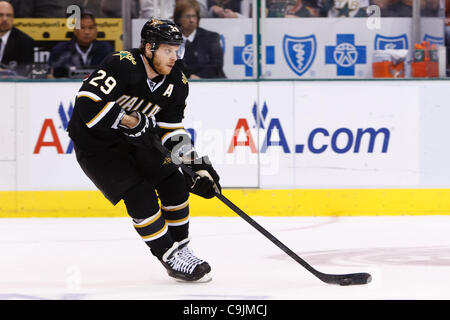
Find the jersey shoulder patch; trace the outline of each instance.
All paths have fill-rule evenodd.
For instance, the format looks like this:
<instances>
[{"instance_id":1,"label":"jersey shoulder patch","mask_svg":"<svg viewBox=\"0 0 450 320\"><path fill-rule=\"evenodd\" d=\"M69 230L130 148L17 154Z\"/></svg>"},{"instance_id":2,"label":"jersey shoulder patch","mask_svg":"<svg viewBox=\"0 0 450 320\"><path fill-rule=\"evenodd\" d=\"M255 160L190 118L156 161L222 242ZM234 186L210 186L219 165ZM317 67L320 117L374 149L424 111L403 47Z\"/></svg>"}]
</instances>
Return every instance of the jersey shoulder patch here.
<instances>
[{"instance_id":1,"label":"jersey shoulder patch","mask_svg":"<svg viewBox=\"0 0 450 320\"><path fill-rule=\"evenodd\" d=\"M181 73L182 79L182 83L186 85L188 84L188 80L184 73L182 71Z\"/></svg>"},{"instance_id":2,"label":"jersey shoulder patch","mask_svg":"<svg viewBox=\"0 0 450 320\"><path fill-rule=\"evenodd\" d=\"M131 52L127 51L120 51L112 55L115 56L119 56L121 62L124 59L128 60L134 65L136 65L136 61L134 57Z\"/></svg>"}]
</instances>

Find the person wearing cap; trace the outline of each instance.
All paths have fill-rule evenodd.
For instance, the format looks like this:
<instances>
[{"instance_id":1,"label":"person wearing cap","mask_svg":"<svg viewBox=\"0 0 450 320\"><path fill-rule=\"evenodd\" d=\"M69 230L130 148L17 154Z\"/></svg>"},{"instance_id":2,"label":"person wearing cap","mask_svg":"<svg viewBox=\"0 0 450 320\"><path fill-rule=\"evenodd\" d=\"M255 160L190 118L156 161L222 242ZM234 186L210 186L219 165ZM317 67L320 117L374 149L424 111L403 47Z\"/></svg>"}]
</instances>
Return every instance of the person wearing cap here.
<instances>
[{"instance_id":1,"label":"person wearing cap","mask_svg":"<svg viewBox=\"0 0 450 320\"><path fill-rule=\"evenodd\" d=\"M77 95L68 130L69 135L73 142L77 161L84 172L110 202L114 205L123 200L135 230L166 269L168 274L175 279L192 282L209 281L211 268L207 262L195 256L190 249L189 220L189 192L208 199L221 192L218 175L207 156L200 157L192 145L190 136L183 126L183 121L189 89L188 80L175 63L183 56L182 44L183 38L178 26L171 21L152 19L146 22L141 31L141 44L139 48L113 53L84 81ZM195 177L185 176L176 163L177 158L196 173ZM162 146L171 152L175 157L167 157L156 146Z\"/></svg>"}]
</instances>

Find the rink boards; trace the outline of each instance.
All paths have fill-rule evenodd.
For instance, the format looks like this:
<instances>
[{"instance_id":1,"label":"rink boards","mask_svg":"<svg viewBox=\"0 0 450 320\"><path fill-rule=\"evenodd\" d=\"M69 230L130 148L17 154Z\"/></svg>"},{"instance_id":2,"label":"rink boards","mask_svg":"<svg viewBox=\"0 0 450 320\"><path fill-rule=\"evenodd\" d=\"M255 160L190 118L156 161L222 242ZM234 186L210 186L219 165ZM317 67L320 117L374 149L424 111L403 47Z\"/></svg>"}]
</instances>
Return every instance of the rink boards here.
<instances>
[{"instance_id":1,"label":"rink boards","mask_svg":"<svg viewBox=\"0 0 450 320\"><path fill-rule=\"evenodd\" d=\"M190 82L190 95L188 99L185 126L191 134L200 153L209 155L220 176L225 195L248 214L273 216L382 215L395 215L450 214L450 208L450 148L448 122L450 118L449 95L449 82L445 80L361 81L344 80L328 81L262 81ZM95 216L126 216L122 202L115 208L109 204L84 175L76 162L72 144L65 131L72 112L75 96L81 82L18 82L0 82L0 95L2 99L3 123L0 129L0 217ZM192 195L190 203L193 215L225 216L234 214L217 199L204 200Z\"/></svg>"}]
</instances>

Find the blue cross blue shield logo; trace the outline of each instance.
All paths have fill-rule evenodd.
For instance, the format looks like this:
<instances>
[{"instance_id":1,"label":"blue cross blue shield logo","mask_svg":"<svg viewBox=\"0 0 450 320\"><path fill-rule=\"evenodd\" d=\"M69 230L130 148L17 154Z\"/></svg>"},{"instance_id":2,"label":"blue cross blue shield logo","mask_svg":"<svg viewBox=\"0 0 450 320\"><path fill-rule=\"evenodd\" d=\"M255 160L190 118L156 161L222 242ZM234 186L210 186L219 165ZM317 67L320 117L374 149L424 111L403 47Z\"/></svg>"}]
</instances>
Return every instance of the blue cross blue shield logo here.
<instances>
[{"instance_id":1,"label":"blue cross blue shield logo","mask_svg":"<svg viewBox=\"0 0 450 320\"><path fill-rule=\"evenodd\" d=\"M444 45L444 38L442 37L438 37L427 34L425 34L423 40L424 41L429 41L430 45L434 44L437 45Z\"/></svg>"},{"instance_id":2,"label":"blue cross blue shield logo","mask_svg":"<svg viewBox=\"0 0 450 320\"><path fill-rule=\"evenodd\" d=\"M315 58L317 45L315 36L311 35L303 37L294 37L289 35L285 35L283 39L283 50L285 59L289 66L297 75L302 76L311 66Z\"/></svg>"},{"instance_id":3,"label":"blue cross blue shield logo","mask_svg":"<svg viewBox=\"0 0 450 320\"><path fill-rule=\"evenodd\" d=\"M355 38L354 34L336 34L336 46L325 46L325 64L335 64L337 67L337 76L355 76L355 64L366 64L366 46L361 46L355 45Z\"/></svg>"},{"instance_id":4,"label":"blue cross blue shield logo","mask_svg":"<svg viewBox=\"0 0 450 320\"><path fill-rule=\"evenodd\" d=\"M408 49L408 39L407 34L403 34L398 36L388 37L390 36L385 36L378 34L376 34L374 42L374 46L375 50L396 49Z\"/></svg>"},{"instance_id":5,"label":"blue cross blue shield logo","mask_svg":"<svg viewBox=\"0 0 450 320\"><path fill-rule=\"evenodd\" d=\"M254 57L253 48L253 38L251 34L245 34L245 46L233 46L233 65L245 65L245 76L253 76L253 61ZM275 64L275 46L266 46L265 51L266 49L266 59L265 64Z\"/></svg>"}]
</instances>

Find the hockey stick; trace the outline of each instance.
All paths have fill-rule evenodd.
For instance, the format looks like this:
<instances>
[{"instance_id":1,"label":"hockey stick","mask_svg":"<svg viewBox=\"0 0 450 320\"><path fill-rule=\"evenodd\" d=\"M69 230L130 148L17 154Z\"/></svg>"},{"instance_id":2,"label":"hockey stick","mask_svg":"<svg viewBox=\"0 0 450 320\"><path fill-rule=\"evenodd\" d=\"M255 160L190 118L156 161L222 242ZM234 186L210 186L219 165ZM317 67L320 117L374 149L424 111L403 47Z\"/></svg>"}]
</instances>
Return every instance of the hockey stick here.
<instances>
[{"instance_id":1,"label":"hockey stick","mask_svg":"<svg viewBox=\"0 0 450 320\"><path fill-rule=\"evenodd\" d=\"M336 274L328 274L320 272L314 268L290 249L259 224L222 194L220 193L216 193L216 197L237 214L282 250L288 255L322 281L329 284L338 284L342 286L349 285L359 285L368 284L372 278L370 274L366 273ZM154 143L156 148L166 156L171 158L175 157L167 148L163 146L159 140ZM191 169L178 159L177 164L187 175L193 178L197 177L195 173Z\"/></svg>"}]
</instances>

